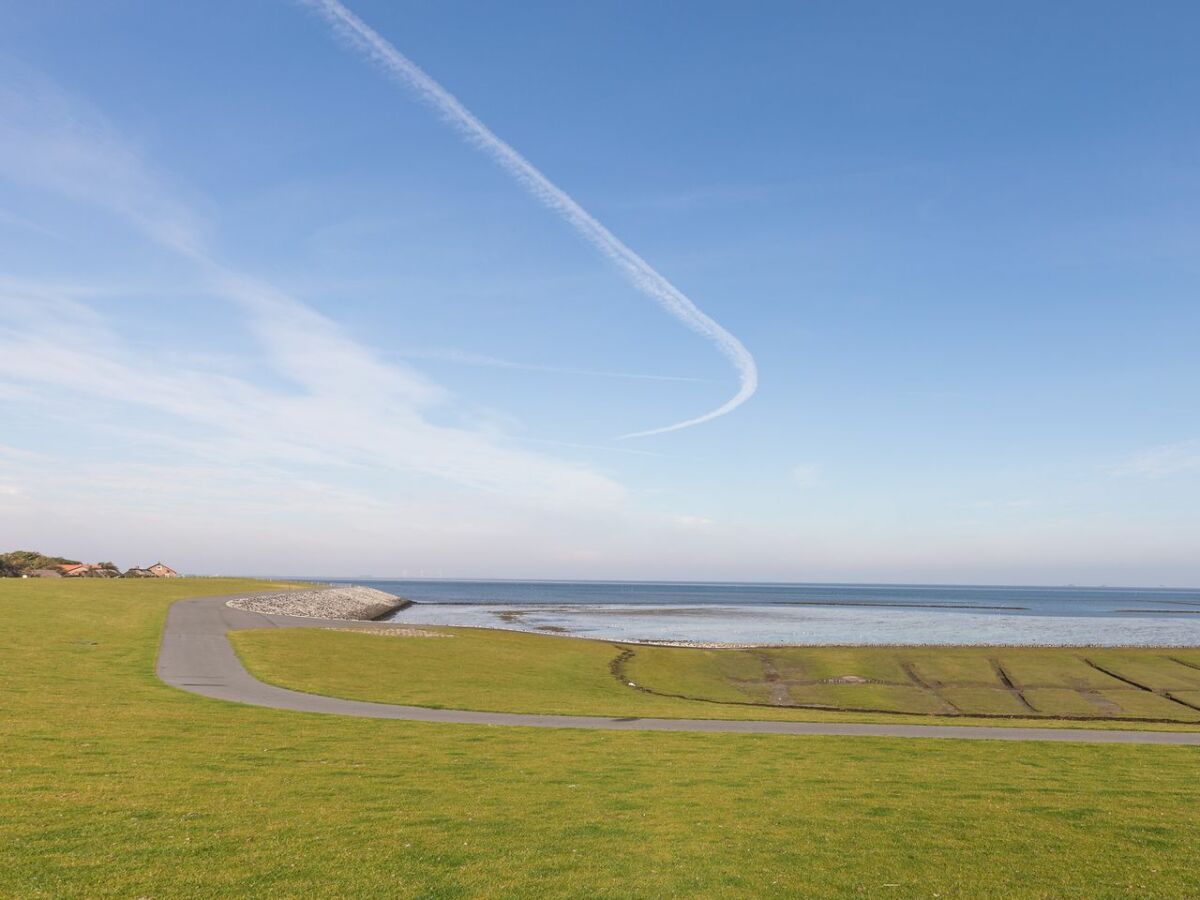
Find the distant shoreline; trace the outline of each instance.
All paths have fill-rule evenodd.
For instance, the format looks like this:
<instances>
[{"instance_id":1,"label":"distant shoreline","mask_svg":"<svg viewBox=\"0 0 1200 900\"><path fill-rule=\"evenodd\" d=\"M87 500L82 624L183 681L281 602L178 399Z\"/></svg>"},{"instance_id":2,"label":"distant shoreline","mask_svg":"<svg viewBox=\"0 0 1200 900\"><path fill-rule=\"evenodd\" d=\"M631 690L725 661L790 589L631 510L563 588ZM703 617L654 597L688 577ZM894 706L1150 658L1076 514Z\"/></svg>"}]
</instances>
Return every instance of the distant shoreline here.
<instances>
[{"instance_id":1,"label":"distant shoreline","mask_svg":"<svg viewBox=\"0 0 1200 900\"><path fill-rule=\"evenodd\" d=\"M774 587L795 588L799 587L852 588L903 588L937 590L963 590L1082 591L1180 593L1200 593L1200 585L1159 585L1070 583L1066 584L917 582L860 582L745 580L614 579L508 578L356 575L352 576L310 576L248 575L244 576L208 576L213 577L238 577L324 584L373 584L382 583L556 585L716 587Z\"/></svg>"},{"instance_id":2,"label":"distant shoreline","mask_svg":"<svg viewBox=\"0 0 1200 900\"><path fill-rule=\"evenodd\" d=\"M991 611L1029 611L1029 607L1015 606L994 606L963 603L959 604L922 604L822 601L782 601L771 604L772 606L787 607L875 608L886 609L957 609ZM660 608L668 611L673 607L681 609L691 609L699 607L737 606L729 601L714 601L710 604L678 603L645 604L648 610ZM428 605L447 606L476 606L494 604L496 601L480 600L421 600L412 602ZM606 604L578 604L564 602L559 604L539 603L517 604L513 605L531 606L542 605L566 609L575 606L602 606ZM1173 612L1171 609L1160 612Z\"/></svg>"}]
</instances>

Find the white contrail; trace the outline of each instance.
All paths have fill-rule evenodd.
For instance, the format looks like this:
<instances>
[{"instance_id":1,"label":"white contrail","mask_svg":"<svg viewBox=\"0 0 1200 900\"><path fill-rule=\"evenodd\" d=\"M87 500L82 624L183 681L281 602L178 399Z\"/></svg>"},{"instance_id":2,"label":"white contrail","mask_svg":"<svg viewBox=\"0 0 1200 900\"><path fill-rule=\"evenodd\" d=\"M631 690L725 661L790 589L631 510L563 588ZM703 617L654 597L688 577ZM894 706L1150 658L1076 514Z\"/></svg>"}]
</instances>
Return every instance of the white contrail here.
<instances>
[{"instance_id":1,"label":"white contrail","mask_svg":"<svg viewBox=\"0 0 1200 900\"><path fill-rule=\"evenodd\" d=\"M636 288L657 302L688 327L712 341L737 369L741 386L735 395L723 405L701 416L660 428L628 434L622 437L638 437L681 429L714 419L737 408L754 394L757 388L757 369L753 357L740 341L701 310L693 302L502 139L497 136L452 95L337 0L299 0L319 12L342 37L407 86L480 149L489 154L533 196L563 218L623 271Z\"/></svg>"}]
</instances>

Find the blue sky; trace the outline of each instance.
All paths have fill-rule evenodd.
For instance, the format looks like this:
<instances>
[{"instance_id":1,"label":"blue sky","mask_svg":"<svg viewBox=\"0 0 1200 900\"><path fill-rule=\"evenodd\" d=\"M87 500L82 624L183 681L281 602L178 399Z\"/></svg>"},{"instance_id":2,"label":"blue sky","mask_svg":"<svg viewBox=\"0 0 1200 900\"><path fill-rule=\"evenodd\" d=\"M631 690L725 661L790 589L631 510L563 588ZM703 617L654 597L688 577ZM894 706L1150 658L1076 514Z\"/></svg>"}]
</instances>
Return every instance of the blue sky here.
<instances>
[{"instance_id":1,"label":"blue sky","mask_svg":"<svg viewBox=\"0 0 1200 900\"><path fill-rule=\"evenodd\" d=\"M0 3L0 416L0 543L134 563L163 556L187 571L528 577L1200 584L1200 425L1196 425L1200 188L1197 66L1190 40L1200 16L1190 5L782 3L351 3L351 9L744 346L758 367L757 393L730 413L687 429L622 441L619 436L702 416L736 395L739 375L714 342L686 327L429 106L304 4L259 0L248 4Z\"/></svg>"}]
</instances>

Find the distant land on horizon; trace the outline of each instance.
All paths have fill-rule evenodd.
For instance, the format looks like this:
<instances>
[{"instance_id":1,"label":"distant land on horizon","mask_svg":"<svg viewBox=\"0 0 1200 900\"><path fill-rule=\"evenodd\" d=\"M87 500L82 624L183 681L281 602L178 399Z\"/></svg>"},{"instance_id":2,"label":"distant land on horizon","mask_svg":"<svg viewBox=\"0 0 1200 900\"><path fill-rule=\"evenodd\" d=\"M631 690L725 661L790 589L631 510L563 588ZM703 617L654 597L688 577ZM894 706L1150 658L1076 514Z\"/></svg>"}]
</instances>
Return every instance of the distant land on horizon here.
<instances>
[{"instance_id":1,"label":"distant land on horizon","mask_svg":"<svg viewBox=\"0 0 1200 900\"><path fill-rule=\"evenodd\" d=\"M320 582L362 581L367 582L423 582L533 584L591 584L632 585L833 587L969 589L980 589L1065 590L1069 589L1126 591L1131 590L1176 591L1186 592L1200 590L1200 586L1184 585L1167 585L1088 583L1037 584L992 582L820 581L734 580L644 579L594 579L482 577L424 576L342 575L299 576L276 574L257 574L238 577Z\"/></svg>"}]
</instances>

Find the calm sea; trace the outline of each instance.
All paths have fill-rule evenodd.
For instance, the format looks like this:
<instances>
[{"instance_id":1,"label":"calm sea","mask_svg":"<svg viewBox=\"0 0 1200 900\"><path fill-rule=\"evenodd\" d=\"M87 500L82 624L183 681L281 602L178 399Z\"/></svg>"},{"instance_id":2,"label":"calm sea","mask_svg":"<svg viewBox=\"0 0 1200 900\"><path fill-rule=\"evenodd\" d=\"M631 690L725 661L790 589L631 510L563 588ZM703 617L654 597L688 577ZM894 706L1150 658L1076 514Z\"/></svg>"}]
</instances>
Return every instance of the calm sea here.
<instances>
[{"instance_id":1,"label":"calm sea","mask_svg":"<svg viewBox=\"0 0 1200 900\"><path fill-rule=\"evenodd\" d=\"M1200 646L1200 589L915 585L403 580L357 581L415 601L415 605L395 614L394 621L412 624L475 626L546 632L612 640L677 641L726 643L835 644L947 644Z\"/></svg>"},{"instance_id":2,"label":"calm sea","mask_svg":"<svg viewBox=\"0 0 1200 900\"><path fill-rule=\"evenodd\" d=\"M1050 616L1200 616L1200 589L994 586L945 585L705 583L643 582L418 580L357 581L420 603L456 604L698 606L795 606L976 611L980 613Z\"/></svg>"}]
</instances>

